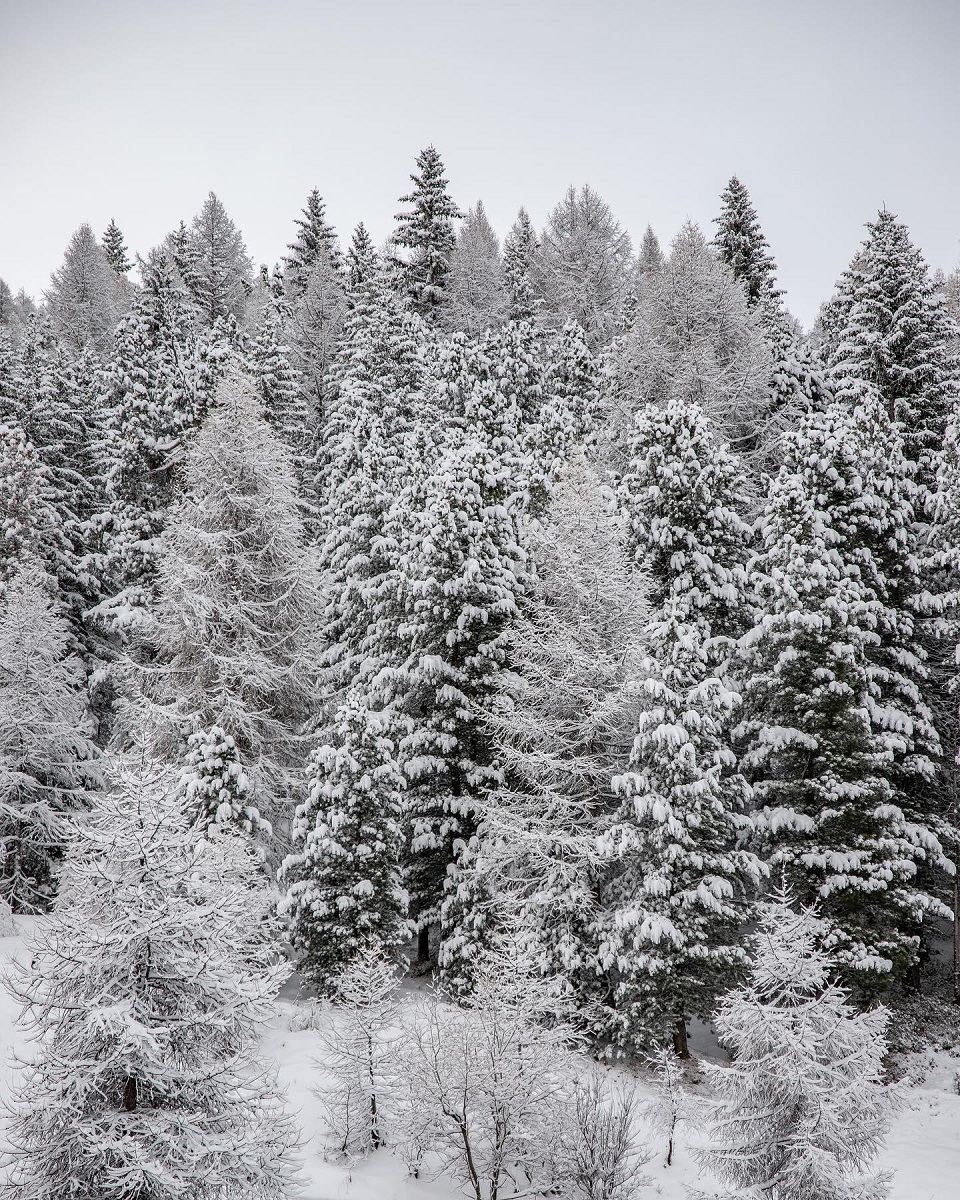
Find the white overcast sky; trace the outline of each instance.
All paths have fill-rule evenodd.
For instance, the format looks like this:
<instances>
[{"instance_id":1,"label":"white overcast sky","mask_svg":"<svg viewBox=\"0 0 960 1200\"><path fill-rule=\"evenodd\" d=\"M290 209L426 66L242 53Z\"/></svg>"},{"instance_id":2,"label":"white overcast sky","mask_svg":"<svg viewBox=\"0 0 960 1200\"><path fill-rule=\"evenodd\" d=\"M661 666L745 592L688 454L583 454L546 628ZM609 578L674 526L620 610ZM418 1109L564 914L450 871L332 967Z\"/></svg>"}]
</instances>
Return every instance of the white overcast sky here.
<instances>
[{"instance_id":1,"label":"white overcast sky","mask_svg":"<svg viewBox=\"0 0 960 1200\"><path fill-rule=\"evenodd\" d=\"M568 183L591 183L638 242L648 221L666 243L688 217L708 227L724 182L736 172L751 191L794 312L808 325L862 238L863 225L884 203L906 221L931 263L949 270L960 257L960 0L377 0L0 0L0 277L39 295L74 229L85 220L99 233L114 216L132 249L143 253L215 190L244 234L254 259L272 263L281 255L309 188L319 187L342 237L362 218L378 241L387 234L418 150L432 141L443 154L455 199L465 208L481 197L501 236L524 203L539 226Z\"/></svg>"}]
</instances>

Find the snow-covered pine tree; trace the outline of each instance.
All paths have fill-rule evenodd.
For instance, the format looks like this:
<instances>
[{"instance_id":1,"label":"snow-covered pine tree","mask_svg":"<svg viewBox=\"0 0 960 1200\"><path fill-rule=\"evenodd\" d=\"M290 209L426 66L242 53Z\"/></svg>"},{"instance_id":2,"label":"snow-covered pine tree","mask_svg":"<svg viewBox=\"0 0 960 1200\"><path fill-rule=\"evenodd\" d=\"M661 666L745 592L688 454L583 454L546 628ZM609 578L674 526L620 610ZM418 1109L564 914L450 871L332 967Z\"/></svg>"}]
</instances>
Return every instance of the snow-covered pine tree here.
<instances>
[{"instance_id":1,"label":"snow-covered pine tree","mask_svg":"<svg viewBox=\"0 0 960 1200\"><path fill-rule=\"evenodd\" d=\"M45 295L48 311L58 334L72 351L80 351L87 344L100 354L109 348L112 331L126 307L126 289L113 269L103 248L97 241L89 225L83 224L73 234L66 250L63 264L53 275Z\"/></svg>"},{"instance_id":2,"label":"snow-covered pine tree","mask_svg":"<svg viewBox=\"0 0 960 1200\"><path fill-rule=\"evenodd\" d=\"M292 363L299 373L312 422L322 421L331 391L330 374L343 328L347 302L344 271L335 267L328 255L318 255L311 269L303 278L303 287L286 295L283 300L284 336L290 347Z\"/></svg>"},{"instance_id":3,"label":"snow-covered pine tree","mask_svg":"<svg viewBox=\"0 0 960 1200\"><path fill-rule=\"evenodd\" d=\"M374 937L385 950L394 952L408 938L407 897L400 883L402 799L405 781L396 759L396 737L390 712L371 712L361 696L349 696L336 714L334 740L313 751L307 770L308 798L296 808L291 849L278 876L285 893L279 907L288 922L301 973L323 993L335 992L339 970L359 955Z\"/></svg>"},{"instance_id":4,"label":"snow-covered pine tree","mask_svg":"<svg viewBox=\"0 0 960 1200\"><path fill-rule=\"evenodd\" d=\"M620 501L628 523L628 549L649 578L649 599L655 614L669 612L672 620L697 627L702 650L713 664L721 662L748 621L746 562L752 534L742 515L747 509L742 466L696 401L674 393L663 408L651 404L637 414L627 444L629 459L619 485Z\"/></svg>"},{"instance_id":5,"label":"snow-covered pine tree","mask_svg":"<svg viewBox=\"0 0 960 1200\"><path fill-rule=\"evenodd\" d=\"M718 230L712 243L720 260L729 267L735 279L743 284L749 306L770 315L782 311L782 290L776 287L776 266L748 191L737 177L733 175L721 195L721 213L714 221Z\"/></svg>"},{"instance_id":6,"label":"snow-covered pine tree","mask_svg":"<svg viewBox=\"0 0 960 1200\"><path fill-rule=\"evenodd\" d=\"M615 445L628 438L635 413L649 404L664 405L672 394L694 399L748 467L755 456L754 470L759 471L779 428L777 410L771 408L770 381L774 365L760 318L749 311L742 287L716 258L700 230L688 222L673 241L670 254L663 267L647 276L638 294L636 317L632 326L619 335L606 353L608 420Z\"/></svg>"},{"instance_id":7,"label":"snow-covered pine tree","mask_svg":"<svg viewBox=\"0 0 960 1200\"><path fill-rule=\"evenodd\" d=\"M416 311L431 321L437 319L447 290L451 259L456 241L454 222L463 216L448 192L444 165L438 152L431 144L416 159L417 172L410 176L414 186L410 193L400 198L400 203L411 205L411 210L397 214L394 242L408 252L402 275L407 292Z\"/></svg>"},{"instance_id":8,"label":"snow-covered pine tree","mask_svg":"<svg viewBox=\"0 0 960 1200\"><path fill-rule=\"evenodd\" d=\"M504 318L507 301L504 291L499 242L489 222L482 201L465 214L450 260L450 273L447 281L443 323L447 329L475 335L488 327L500 324Z\"/></svg>"},{"instance_id":9,"label":"snow-covered pine tree","mask_svg":"<svg viewBox=\"0 0 960 1200\"><path fill-rule=\"evenodd\" d=\"M543 299L543 317L560 327L573 320L584 330L589 347L595 351L611 339L618 326L622 306L630 290L633 272L633 255L630 237L613 216L607 203L586 184L578 192L571 184L562 201L551 211L532 260L533 284L537 294Z\"/></svg>"},{"instance_id":10,"label":"snow-covered pine tree","mask_svg":"<svg viewBox=\"0 0 960 1200\"><path fill-rule=\"evenodd\" d=\"M534 228L526 209L521 208L514 224L504 242L503 251L503 282L508 301L507 314L511 321L532 321L537 305L531 277L533 257L539 245Z\"/></svg>"},{"instance_id":11,"label":"snow-covered pine tree","mask_svg":"<svg viewBox=\"0 0 960 1200\"><path fill-rule=\"evenodd\" d=\"M264 310L262 317L249 343L245 357L256 392L267 420L289 449L295 461L302 467L302 460L308 441L308 414L302 391L302 381L292 364L289 347L285 344L282 315L276 304L269 304Z\"/></svg>"},{"instance_id":12,"label":"snow-covered pine tree","mask_svg":"<svg viewBox=\"0 0 960 1200\"><path fill-rule=\"evenodd\" d=\"M100 540L92 565L102 582L104 598L92 613L111 630L122 631L141 622L154 599L157 543L169 507L177 495L178 469L187 443L207 410L216 373L202 344L193 333L189 302L165 251L153 251L141 268L142 285L136 296L132 311L117 330L113 352L103 380L106 432L104 454L106 504L91 533Z\"/></svg>"},{"instance_id":13,"label":"snow-covered pine tree","mask_svg":"<svg viewBox=\"0 0 960 1200\"><path fill-rule=\"evenodd\" d=\"M580 457L567 466L529 543L535 578L507 635L506 670L500 681L503 697L488 714L504 776L503 788L480 800L480 870L487 878L540 973L561 983L582 1028L595 1038L608 1039L611 1027L612 980L600 967L599 943L605 935L604 861L596 840L617 807L610 780L629 755L638 716L640 667L646 638L645 579L626 554L622 517L612 512L597 469Z\"/></svg>"},{"instance_id":14,"label":"snow-covered pine tree","mask_svg":"<svg viewBox=\"0 0 960 1200\"><path fill-rule=\"evenodd\" d=\"M0 424L0 551L0 597L4 594L11 579L28 561L50 562L62 548L55 510L49 500L49 481L35 450L20 427Z\"/></svg>"},{"instance_id":15,"label":"snow-covered pine tree","mask_svg":"<svg viewBox=\"0 0 960 1200\"><path fill-rule=\"evenodd\" d=\"M53 1200L63 1196L67 1180L74 1194L117 1200L148 1195L156 1200L227 1200L241 1193L257 1200L285 1200L296 1186L298 1133L271 1071L256 1057L255 1036L272 1011L273 997L287 969L275 965L266 891L257 889L256 866L246 845L236 837L197 847L196 831L183 814L175 780L142 765L138 771L117 767L90 820L78 828L64 868L61 899L52 917L36 935L31 955L12 984L38 1044L35 1060L25 1066L12 1106L9 1194L17 1200Z\"/></svg>"},{"instance_id":16,"label":"snow-covered pine tree","mask_svg":"<svg viewBox=\"0 0 960 1200\"><path fill-rule=\"evenodd\" d=\"M101 240L109 265L118 276L125 276L132 268L132 264L127 257L128 249L124 242L123 234L112 217L111 218Z\"/></svg>"},{"instance_id":17,"label":"snow-covered pine tree","mask_svg":"<svg viewBox=\"0 0 960 1200\"><path fill-rule=\"evenodd\" d=\"M184 768L180 782L188 815L192 816L203 837L217 836L222 830L252 838L270 836L271 828L251 802L252 783L244 769L234 737L215 724L211 728L198 730L188 736Z\"/></svg>"},{"instance_id":18,"label":"snow-covered pine tree","mask_svg":"<svg viewBox=\"0 0 960 1200\"><path fill-rule=\"evenodd\" d=\"M98 780L83 664L71 653L72 631L54 597L55 583L35 560L20 564L0 600L0 895L17 913L45 910L56 891L55 865L68 841L68 812L84 807Z\"/></svg>"},{"instance_id":19,"label":"snow-covered pine tree","mask_svg":"<svg viewBox=\"0 0 960 1200\"><path fill-rule=\"evenodd\" d=\"M664 257L659 240L652 227L648 224L642 237L638 257L638 267L641 277L653 274L664 266Z\"/></svg>"},{"instance_id":20,"label":"snow-covered pine tree","mask_svg":"<svg viewBox=\"0 0 960 1200\"><path fill-rule=\"evenodd\" d=\"M198 214L194 217L184 240L181 262L184 282L190 291L203 320L209 326L231 314L238 319L242 316L247 297L252 287L252 261L248 254L241 234L227 213L220 199L211 191Z\"/></svg>"},{"instance_id":21,"label":"snow-covered pine tree","mask_svg":"<svg viewBox=\"0 0 960 1200\"><path fill-rule=\"evenodd\" d=\"M151 656L137 670L154 712L156 744L170 762L182 760L188 734L216 729L233 739L235 751L249 785L244 803L257 809L285 847L296 772L306 755L305 727L315 710L314 678L317 667L316 618L319 596L313 561L305 551L290 455L268 425L248 379L235 370L221 382L213 409L187 452L184 468L185 493L174 510L160 546L157 603L144 637Z\"/></svg>"},{"instance_id":22,"label":"snow-covered pine tree","mask_svg":"<svg viewBox=\"0 0 960 1200\"><path fill-rule=\"evenodd\" d=\"M868 236L839 282L836 294L827 307L825 351L834 380L854 379L877 389L885 405L888 419L902 435L906 457L918 465L921 484L933 485L934 454L942 445L946 424L960 395L960 357L957 353L957 331L920 251L912 244L907 227L885 208L867 226Z\"/></svg>"},{"instance_id":23,"label":"snow-covered pine tree","mask_svg":"<svg viewBox=\"0 0 960 1200\"><path fill-rule=\"evenodd\" d=\"M809 412L798 430L784 439L785 463L771 484L761 524L762 546L752 572L758 607L755 626L742 640L734 671L746 705L738 733L742 767L755 788L754 823L772 869L782 873L803 903L818 902L831 931L828 947L858 986L868 992L885 987L915 961L923 920L944 908L917 884L918 867L941 862L941 845L928 825L905 814L891 785L891 734L870 723L876 700L869 657L883 616L882 600L873 592L862 542L848 541L845 514L869 456L846 409L836 404L823 412Z\"/></svg>"},{"instance_id":24,"label":"snow-covered pine tree","mask_svg":"<svg viewBox=\"0 0 960 1200\"><path fill-rule=\"evenodd\" d=\"M870 1164L882 1147L891 1109L891 1097L883 1082L888 1014L882 1007L858 1013L832 979L832 964L821 948L821 924L810 911L794 911L788 895L778 894L761 911L759 932L754 936L749 981L726 997L714 1019L719 1038L735 1058L732 1065L701 1064L717 1098L706 1106L710 1143L700 1151L701 1161L724 1183L723 1200L745 1200L761 1195L772 1200L882 1200L889 1195L889 1173L870 1173Z\"/></svg>"},{"instance_id":25,"label":"snow-covered pine tree","mask_svg":"<svg viewBox=\"0 0 960 1200\"><path fill-rule=\"evenodd\" d=\"M324 259L329 267L338 274L343 268L343 257L339 248L336 232L327 220L325 202L315 187L309 194L301 215L295 222L297 229L294 241L286 246L289 253L282 258L284 291L291 300L306 290L308 280L320 260Z\"/></svg>"},{"instance_id":26,"label":"snow-covered pine tree","mask_svg":"<svg viewBox=\"0 0 960 1200\"><path fill-rule=\"evenodd\" d=\"M757 857L737 844L749 824L746 814L749 791L729 744L729 729L741 699L716 676L700 625L688 621L683 601L670 599L649 627L650 653L643 685L646 700L627 770L614 778L613 785L623 804L601 838L610 865L609 902L613 908L600 960L616 977L617 1042L631 1050L672 1037L677 1054L687 1058L687 1019L709 1014L719 993L731 982L746 961L737 931L749 915L751 896L763 873Z\"/></svg>"}]
</instances>

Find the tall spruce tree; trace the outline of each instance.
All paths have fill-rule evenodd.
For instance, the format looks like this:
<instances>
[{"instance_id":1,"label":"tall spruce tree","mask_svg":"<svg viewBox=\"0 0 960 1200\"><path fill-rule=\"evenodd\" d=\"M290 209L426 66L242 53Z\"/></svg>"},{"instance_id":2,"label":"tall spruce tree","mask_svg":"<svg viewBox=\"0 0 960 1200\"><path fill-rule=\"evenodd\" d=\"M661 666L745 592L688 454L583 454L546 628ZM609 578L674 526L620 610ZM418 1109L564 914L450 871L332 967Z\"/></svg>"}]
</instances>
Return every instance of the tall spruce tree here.
<instances>
[{"instance_id":1,"label":"tall spruce tree","mask_svg":"<svg viewBox=\"0 0 960 1200\"><path fill-rule=\"evenodd\" d=\"M183 278L205 323L211 326L219 319L232 315L238 319L242 316L252 285L252 264L241 235L217 195L211 191L198 214L194 218L184 238L181 257Z\"/></svg>"},{"instance_id":2,"label":"tall spruce tree","mask_svg":"<svg viewBox=\"0 0 960 1200\"><path fill-rule=\"evenodd\" d=\"M130 271L133 265L127 257L128 249L124 242L123 234L112 217L101 239L110 266L118 276L124 276Z\"/></svg>"},{"instance_id":3,"label":"tall spruce tree","mask_svg":"<svg viewBox=\"0 0 960 1200\"><path fill-rule=\"evenodd\" d=\"M443 163L437 150L431 144L417 156L417 173L411 175L413 190L399 199L401 203L410 205L411 209L397 215L394 242L409 252L402 274L407 292L416 311L432 321L438 318L448 284L451 260L456 242L454 223L463 215L448 193Z\"/></svg>"},{"instance_id":4,"label":"tall spruce tree","mask_svg":"<svg viewBox=\"0 0 960 1200\"><path fill-rule=\"evenodd\" d=\"M743 284L749 307L759 309L770 316L782 311L782 291L776 287L776 266L748 191L735 175L729 182L721 195L721 212L714 222L718 227L713 243L719 259L727 265L736 279Z\"/></svg>"},{"instance_id":5,"label":"tall spruce tree","mask_svg":"<svg viewBox=\"0 0 960 1200\"><path fill-rule=\"evenodd\" d=\"M45 296L49 313L58 334L73 351L78 352L88 345L101 354L109 348L112 331L126 307L126 293L123 285L113 269L103 248L97 241L89 225L83 224L73 234L66 250L63 264L53 275Z\"/></svg>"},{"instance_id":6,"label":"tall spruce tree","mask_svg":"<svg viewBox=\"0 0 960 1200\"><path fill-rule=\"evenodd\" d=\"M342 270L343 257L339 248L336 232L326 219L325 204L317 188L309 193L301 215L296 221L297 231L294 241L287 246L289 253L282 258L284 290L291 298L304 291L308 280L318 263L322 260L337 274Z\"/></svg>"},{"instance_id":7,"label":"tall spruce tree","mask_svg":"<svg viewBox=\"0 0 960 1200\"><path fill-rule=\"evenodd\" d=\"M508 301L507 316L514 321L532 321L535 312L536 299L531 278L533 258L538 246L535 229L526 210L521 208L514 224L505 240L503 250L503 279Z\"/></svg>"}]
</instances>

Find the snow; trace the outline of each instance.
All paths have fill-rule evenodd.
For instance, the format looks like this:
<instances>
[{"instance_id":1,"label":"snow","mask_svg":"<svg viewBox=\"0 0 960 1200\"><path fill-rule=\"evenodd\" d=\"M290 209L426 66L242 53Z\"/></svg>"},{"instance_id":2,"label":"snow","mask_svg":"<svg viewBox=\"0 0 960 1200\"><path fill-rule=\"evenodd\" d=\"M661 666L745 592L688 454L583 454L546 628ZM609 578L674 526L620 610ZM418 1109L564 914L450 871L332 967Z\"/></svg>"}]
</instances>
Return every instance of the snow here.
<instances>
[{"instance_id":1,"label":"snow","mask_svg":"<svg viewBox=\"0 0 960 1200\"><path fill-rule=\"evenodd\" d=\"M275 1063L292 1110L297 1114L304 1140L302 1154L306 1183L301 1200L459 1200L464 1194L450 1181L407 1178L403 1163L384 1150L350 1166L324 1159L321 1106L313 1091L323 1076L320 1035L313 1029L291 1029L309 1002L290 997L294 987L284 987L275 1017L263 1038L263 1056ZM955 1193L960 1173L960 1098L953 1083L960 1064L956 1051L936 1050L910 1056L904 1063L909 1081L903 1085L904 1100L877 1166L896 1171L889 1200L946 1200ZM699 1132L680 1124L672 1167L664 1164L665 1146L659 1144L644 1171L652 1183L640 1192L642 1200L686 1200L688 1186L709 1189L713 1182L700 1176L690 1146ZM29 1052L22 1030L16 1023L17 1007L5 990L0 989L0 1104L10 1095L15 1055ZM39 918L16 917L17 936L0 936L0 968L23 952L23 940ZM693 1055L725 1061L711 1030L699 1022L692 1023ZM634 1072L642 1098L654 1098L654 1077L647 1071ZM705 1092L695 1059L686 1069L688 1085L695 1096ZM414 986L401 989L406 1002L411 1001L419 989Z\"/></svg>"}]
</instances>

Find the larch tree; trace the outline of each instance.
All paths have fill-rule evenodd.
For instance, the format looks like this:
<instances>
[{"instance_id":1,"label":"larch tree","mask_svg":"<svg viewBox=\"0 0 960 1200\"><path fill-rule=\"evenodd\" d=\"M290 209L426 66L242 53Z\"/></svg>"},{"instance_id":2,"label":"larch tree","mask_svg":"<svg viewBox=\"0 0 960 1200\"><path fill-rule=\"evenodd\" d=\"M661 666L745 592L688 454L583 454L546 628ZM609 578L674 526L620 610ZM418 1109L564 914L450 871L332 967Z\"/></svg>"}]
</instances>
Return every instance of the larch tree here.
<instances>
[{"instance_id":1,"label":"larch tree","mask_svg":"<svg viewBox=\"0 0 960 1200\"><path fill-rule=\"evenodd\" d=\"M256 1037L273 1010L273 998L286 970L274 964L275 950L267 918L268 894L257 886L256 866L245 844L235 837L197 847L195 831L182 812L174 781L142 765L138 771L116 766L90 820L78 829L66 860L60 904L34 940L30 958L11 985L38 1044L34 1060L24 1066L11 1113L9 1193L20 1200L53 1200L63 1196L66 1180L74 1194L124 1200L132 1196L174 1200L188 1194L201 1200L230 1200L240 1194L262 1200L285 1200L297 1183L298 1132L273 1075L256 1055Z\"/></svg>"},{"instance_id":2,"label":"larch tree","mask_svg":"<svg viewBox=\"0 0 960 1200\"><path fill-rule=\"evenodd\" d=\"M503 284L500 249L497 237L487 217L481 201L464 216L451 257L443 323L450 330L461 330L473 336L487 327L501 323L505 316L506 300Z\"/></svg>"},{"instance_id":3,"label":"larch tree","mask_svg":"<svg viewBox=\"0 0 960 1200\"><path fill-rule=\"evenodd\" d=\"M665 261L659 240L652 227L648 224L641 241L638 257L638 267L641 277L652 274L661 269Z\"/></svg>"},{"instance_id":4,"label":"larch tree","mask_svg":"<svg viewBox=\"0 0 960 1200\"><path fill-rule=\"evenodd\" d=\"M126 293L104 250L87 224L83 224L73 234L66 250L63 264L53 275L45 296L50 315L58 334L73 351L80 351L88 344L100 354L109 348L112 331L126 308Z\"/></svg>"},{"instance_id":5,"label":"larch tree","mask_svg":"<svg viewBox=\"0 0 960 1200\"><path fill-rule=\"evenodd\" d=\"M37 561L26 560L7 583L0 604L0 894L15 912L45 911L56 892L56 866L71 835L69 814L86 806L99 778L83 665L72 652L72 630L55 598L55 583Z\"/></svg>"},{"instance_id":6,"label":"larch tree","mask_svg":"<svg viewBox=\"0 0 960 1200\"><path fill-rule=\"evenodd\" d=\"M206 324L212 326L217 320L231 314L239 319L242 315L252 284L252 261L248 254L241 234L214 192L210 192L200 211L194 218L185 237L183 249L184 280Z\"/></svg>"},{"instance_id":7,"label":"larch tree","mask_svg":"<svg viewBox=\"0 0 960 1200\"><path fill-rule=\"evenodd\" d=\"M401 275L415 310L431 321L437 319L445 296L456 239L454 222L463 216L447 190L448 182L444 174L445 168L438 151L431 145L419 154L416 161L417 173L410 176L414 186L410 193L400 198L401 203L411 205L410 209L397 215L394 242L408 252Z\"/></svg>"},{"instance_id":8,"label":"larch tree","mask_svg":"<svg viewBox=\"0 0 960 1200\"><path fill-rule=\"evenodd\" d=\"M376 939L385 952L395 952L408 939L407 898L400 881L402 798L406 782L396 760L396 745L389 712L370 711L362 696L348 696L336 714L333 740L314 750L307 769L308 796L297 808L292 831L292 850L282 864L279 879L284 892L278 911L287 920L301 973L324 994L335 990L339 971Z\"/></svg>"},{"instance_id":9,"label":"larch tree","mask_svg":"<svg viewBox=\"0 0 960 1200\"><path fill-rule=\"evenodd\" d=\"M701 1161L724 1184L723 1200L747 1200L760 1194L772 1200L882 1200L889 1195L890 1173L870 1171L870 1165L882 1148L893 1100L884 1084L888 1012L880 1007L859 1013L832 978L832 963L822 949L820 923L810 910L796 911L782 892L761 910L759 931L752 938L751 970L746 983L725 998L714 1019L720 1041L735 1058L731 1066L703 1065L716 1098L707 1105L706 1115L711 1144L700 1152ZM706 1193L696 1192L697 1200L707 1200Z\"/></svg>"},{"instance_id":10,"label":"larch tree","mask_svg":"<svg viewBox=\"0 0 960 1200\"><path fill-rule=\"evenodd\" d=\"M617 328L622 306L630 289L633 272L633 255L630 237L613 216L606 202L586 184L578 191L571 185L563 198L549 216L532 261L533 282L536 293L543 301L543 318L561 326L568 321L576 321L584 331L591 349L596 350L611 339Z\"/></svg>"},{"instance_id":11,"label":"larch tree","mask_svg":"<svg viewBox=\"0 0 960 1200\"><path fill-rule=\"evenodd\" d=\"M151 657L137 671L152 709L155 745L169 762L183 761L188 734L228 735L247 782L244 804L256 808L263 832L272 826L280 851L285 846L298 770L309 748L305 728L315 709L314 685L317 653L315 628L319 594L312 558L305 553L292 467L288 453L267 423L248 379L233 371L221 382L213 409L187 452L184 468L184 494L174 510L160 546L157 604L144 638Z\"/></svg>"}]
</instances>

